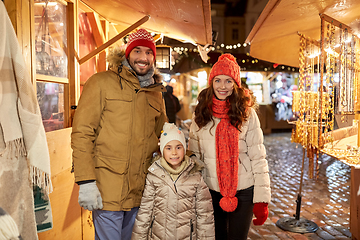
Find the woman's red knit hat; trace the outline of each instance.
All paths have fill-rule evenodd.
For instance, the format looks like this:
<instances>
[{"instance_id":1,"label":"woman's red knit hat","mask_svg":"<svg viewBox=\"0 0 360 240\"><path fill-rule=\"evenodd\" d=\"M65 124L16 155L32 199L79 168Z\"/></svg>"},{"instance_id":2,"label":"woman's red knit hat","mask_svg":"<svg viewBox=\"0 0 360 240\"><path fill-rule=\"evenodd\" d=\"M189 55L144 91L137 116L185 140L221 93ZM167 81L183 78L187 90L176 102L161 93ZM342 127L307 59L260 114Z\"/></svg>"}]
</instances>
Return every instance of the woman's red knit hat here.
<instances>
[{"instance_id":1,"label":"woman's red knit hat","mask_svg":"<svg viewBox=\"0 0 360 240\"><path fill-rule=\"evenodd\" d=\"M238 86L239 87L241 87L240 66L237 63L236 58L232 55L227 53L222 55L218 58L218 60L213 66L210 73L209 78L209 85L214 77L218 75L226 75L232 77Z\"/></svg>"}]
</instances>

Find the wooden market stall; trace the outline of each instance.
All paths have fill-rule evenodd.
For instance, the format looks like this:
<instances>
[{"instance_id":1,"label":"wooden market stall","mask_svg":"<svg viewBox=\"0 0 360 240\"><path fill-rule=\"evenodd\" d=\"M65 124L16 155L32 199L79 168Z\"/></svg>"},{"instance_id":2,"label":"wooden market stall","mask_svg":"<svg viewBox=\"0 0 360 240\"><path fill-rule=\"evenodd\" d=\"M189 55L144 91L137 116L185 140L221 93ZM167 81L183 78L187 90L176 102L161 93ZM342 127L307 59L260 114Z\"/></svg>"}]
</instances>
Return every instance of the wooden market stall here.
<instances>
[{"instance_id":1,"label":"wooden market stall","mask_svg":"<svg viewBox=\"0 0 360 240\"><path fill-rule=\"evenodd\" d=\"M358 121L360 117L360 96L359 91L360 67L360 30L359 26L360 8L360 1L350 0L345 2L338 0L327 0L323 1L315 0L300 1L292 0L270 0L247 38L246 42L250 44L250 55L263 60L299 67L300 71L299 91L294 93L294 101L298 101L293 111L298 114L298 118L292 140L299 143L317 158L320 152L327 154L343 162L351 167L350 206L350 229L353 239L360 239L360 197L358 193L360 186L360 148ZM309 162L313 161L317 167L318 162L310 157Z\"/></svg>"},{"instance_id":2,"label":"wooden market stall","mask_svg":"<svg viewBox=\"0 0 360 240\"><path fill-rule=\"evenodd\" d=\"M52 229L38 233L39 239L94 239L94 231L91 219L91 214L80 207L77 201L78 189L73 177L70 141L72 120L81 92L82 84L95 72L106 70L106 49L113 44L119 45L124 44L121 39L136 29L142 27L153 33L155 40L159 40L163 36L198 45L211 44L212 36L210 5L210 0L185 0L181 1L171 0L167 1L157 0L135 0L131 1L115 0L3 0L9 16L15 29L26 64L29 70L33 85L36 90L46 132L50 155L53 191L50 195L50 200L52 211Z\"/></svg>"}]
</instances>

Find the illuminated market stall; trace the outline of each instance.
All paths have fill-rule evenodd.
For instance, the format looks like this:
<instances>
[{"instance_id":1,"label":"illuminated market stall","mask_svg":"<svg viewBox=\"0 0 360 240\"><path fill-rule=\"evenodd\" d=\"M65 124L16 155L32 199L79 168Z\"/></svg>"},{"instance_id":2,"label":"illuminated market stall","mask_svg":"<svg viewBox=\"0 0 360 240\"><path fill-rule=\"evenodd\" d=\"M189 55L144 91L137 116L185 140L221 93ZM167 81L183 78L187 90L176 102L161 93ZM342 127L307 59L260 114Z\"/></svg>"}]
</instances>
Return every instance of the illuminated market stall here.
<instances>
[{"instance_id":1,"label":"illuminated market stall","mask_svg":"<svg viewBox=\"0 0 360 240\"><path fill-rule=\"evenodd\" d=\"M308 159L310 176L316 178L319 167L319 155L328 154L351 167L350 206L350 228L353 239L360 239L360 219L359 215L360 199L358 192L360 184L360 169L359 133L358 122L360 118L359 91L360 64L359 17L360 2L356 1L347 1L345 5L340 1L319 1L313 0L300 2L291 0L279 1L273 0L268 3L248 37L246 41L251 44L250 53L253 57L261 59L299 67L299 82L298 91L293 91L293 111L295 119L291 141L301 144Z\"/></svg>"},{"instance_id":2,"label":"illuminated market stall","mask_svg":"<svg viewBox=\"0 0 360 240\"><path fill-rule=\"evenodd\" d=\"M74 183L74 177L72 171L72 151L70 146L73 116L80 96L82 87L86 80L93 74L107 69L106 52L109 46L124 45L124 37L139 28L144 28L152 33L157 45L163 36L189 42L196 46L211 44L212 36L210 0L187 0L181 1L171 0L166 2L159 0L150 1L144 0L136 0L131 2L119 0L2 0L14 28L33 86L36 92L45 128L50 157L51 179L53 186L53 192L49 195L51 206L52 216L48 217L49 224L47 229L38 230L38 239L94 239L94 231L90 212L81 208L78 203L78 185ZM160 59L156 59L159 64L166 63Z\"/></svg>"}]
</instances>

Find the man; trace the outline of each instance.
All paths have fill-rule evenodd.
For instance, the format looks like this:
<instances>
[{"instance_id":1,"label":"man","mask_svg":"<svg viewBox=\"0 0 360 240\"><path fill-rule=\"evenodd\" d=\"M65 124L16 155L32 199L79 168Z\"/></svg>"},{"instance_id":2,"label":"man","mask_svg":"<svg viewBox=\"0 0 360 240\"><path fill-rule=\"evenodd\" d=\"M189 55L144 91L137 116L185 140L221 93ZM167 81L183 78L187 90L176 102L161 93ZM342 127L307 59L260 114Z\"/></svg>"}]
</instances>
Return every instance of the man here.
<instances>
[{"instance_id":1,"label":"man","mask_svg":"<svg viewBox=\"0 0 360 240\"><path fill-rule=\"evenodd\" d=\"M173 94L173 87L169 85L167 85L166 88L167 92L163 94L166 108L166 113L170 124L171 123L175 123L176 125L176 114L181 110L181 106L179 101L178 98L174 95Z\"/></svg>"},{"instance_id":2,"label":"man","mask_svg":"<svg viewBox=\"0 0 360 240\"><path fill-rule=\"evenodd\" d=\"M114 51L108 58L110 70L94 74L85 84L74 118L72 136L72 143L75 178L80 187L79 194L79 205L93 212L93 218L95 229L95 239L130 239L132 230L144 187L147 170L151 162L152 155L158 148L158 141L166 116L162 93L166 90L161 83L161 77L155 70L154 64L156 53L155 43L151 35L143 28L134 33L130 34L126 51Z\"/></svg>"}]
</instances>

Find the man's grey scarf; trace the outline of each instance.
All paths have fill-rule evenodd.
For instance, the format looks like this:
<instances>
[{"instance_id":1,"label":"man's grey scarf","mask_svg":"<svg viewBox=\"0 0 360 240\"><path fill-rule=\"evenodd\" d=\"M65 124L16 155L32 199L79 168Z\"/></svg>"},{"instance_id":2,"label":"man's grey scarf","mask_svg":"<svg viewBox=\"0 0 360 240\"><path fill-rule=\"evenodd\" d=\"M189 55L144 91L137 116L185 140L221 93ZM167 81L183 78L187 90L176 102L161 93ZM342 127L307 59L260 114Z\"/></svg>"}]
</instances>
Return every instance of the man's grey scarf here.
<instances>
[{"instance_id":1,"label":"man's grey scarf","mask_svg":"<svg viewBox=\"0 0 360 240\"><path fill-rule=\"evenodd\" d=\"M149 86L155 83L153 76L155 71L155 69L153 65L148 72L148 73L142 76L137 75L141 88ZM127 59L124 59L122 63L125 66L132 70L133 70L129 63L128 63Z\"/></svg>"}]
</instances>

